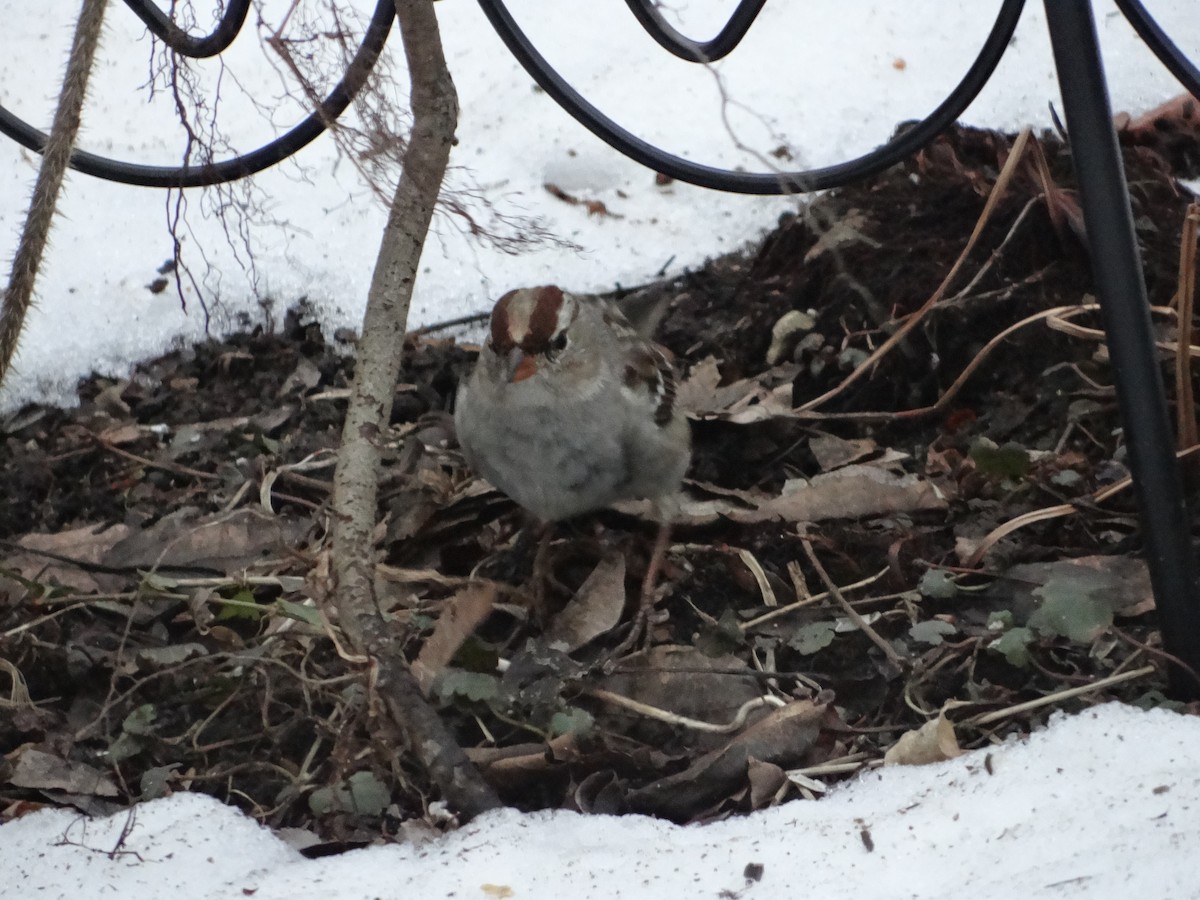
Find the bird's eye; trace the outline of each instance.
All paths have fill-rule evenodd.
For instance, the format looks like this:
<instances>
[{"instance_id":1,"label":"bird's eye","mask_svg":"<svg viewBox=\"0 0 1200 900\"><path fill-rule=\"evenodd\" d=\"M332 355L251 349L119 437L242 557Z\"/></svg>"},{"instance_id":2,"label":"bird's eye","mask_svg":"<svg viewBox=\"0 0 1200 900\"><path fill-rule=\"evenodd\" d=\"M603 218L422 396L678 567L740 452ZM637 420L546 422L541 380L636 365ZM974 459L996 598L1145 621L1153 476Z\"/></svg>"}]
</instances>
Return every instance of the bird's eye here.
<instances>
[{"instance_id":1,"label":"bird's eye","mask_svg":"<svg viewBox=\"0 0 1200 900\"><path fill-rule=\"evenodd\" d=\"M568 342L565 332L561 332L554 338L550 342L547 348L547 356L552 359L564 350Z\"/></svg>"}]
</instances>

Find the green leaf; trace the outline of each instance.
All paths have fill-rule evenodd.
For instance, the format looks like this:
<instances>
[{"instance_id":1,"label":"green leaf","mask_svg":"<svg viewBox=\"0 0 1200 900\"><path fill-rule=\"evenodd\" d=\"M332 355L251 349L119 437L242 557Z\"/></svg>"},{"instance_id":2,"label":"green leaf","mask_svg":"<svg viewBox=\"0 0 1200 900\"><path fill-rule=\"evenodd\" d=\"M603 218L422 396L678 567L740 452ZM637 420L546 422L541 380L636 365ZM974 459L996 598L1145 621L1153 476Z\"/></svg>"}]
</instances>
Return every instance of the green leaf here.
<instances>
[{"instance_id":1,"label":"green leaf","mask_svg":"<svg viewBox=\"0 0 1200 900\"><path fill-rule=\"evenodd\" d=\"M421 613L413 613L409 619L409 626L415 632L424 632L432 629L436 621L434 617Z\"/></svg>"},{"instance_id":2,"label":"green leaf","mask_svg":"<svg viewBox=\"0 0 1200 900\"><path fill-rule=\"evenodd\" d=\"M945 636L956 634L958 631L957 627L950 623L939 619L932 619L914 624L909 630L909 634L914 640L934 646L939 645L944 642Z\"/></svg>"},{"instance_id":3,"label":"green leaf","mask_svg":"<svg viewBox=\"0 0 1200 900\"><path fill-rule=\"evenodd\" d=\"M980 437L971 445L970 455L976 465L977 470L983 473L1005 478L1019 478L1027 474L1031 466L1030 456L1027 450L1016 443L1009 442L999 446L986 438Z\"/></svg>"},{"instance_id":4,"label":"green leaf","mask_svg":"<svg viewBox=\"0 0 1200 900\"><path fill-rule=\"evenodd\" d=\"M989 644L987 648L1003 655L1011 665L1021 668L1026 668L1030 663L1029 644L1034 640L1034 635L1031 629L1024 627L1020 627L1012 629L996 640Z\"/></svg>"},{"instance_id":5,"label":"green leaf","mask_svg":"<svg viewBox=\"0 0 1200 900\"><path fill-rule=\"evenodd\" d=\"M958 587L950 573L940 569L928 569L922 576L918 585L918 589L921 594L932 599L952 599L958 592Z\"/></svg>"},{"instance_id":6,"label":"green leaf","mask_svg":"<svg viewBox=\"0 0 1200 900\"><path fill-rule=\"evenodd\" d=\"M496 671L500 656L495 644L480 639L475 634L466 639L454 656L453 662L456 667L473 672L490 673Z\"/></svg>"},{"instance_id":7,"label":"green leaf","mask_svg":"<svg viewBox=\"0 0 1200 900\"><path fill-rule=\"evenodd\" d=\"M314 814L321 815L331 812L350 812L366 816L379 816L387 809L391 801L390 791L387 786L370 771L361 771L353 774L346 780L335 786L319 788L309 795L309 807Z\"/></svg>"},{"instance_id":8,"label":"green leaf","mask_svg":"<svg viewBox=\"0 0 1200 900\"><path fill-rule=\"evenodd\" d=\"M286 616L316 627L320 627L322 623L318 610L314 607L291 601L281 599L275 602L280 613Z\"/></svg>"},{"instance_id":9,"label":"green leaf","mask_svg":"<svg viewBox=\"0 0 1200 900\"><path fill-rule=\"evenodd\" d=\"M126 716L122 724L123 731L130 734L139 735L149 735L153 733L153 725L157 714L155 706L151 704L144 704L139 706Z\"/></svg>"},{"instance_id":10,"label":"green leaf","mask_svg":"<svg viewBox=\"0 0 1200 900\"><path fill-rule=\"evenodd\" d=\"M727 607L715 625L703 623L694 644L695 648L708 657L715 658L731 653L741 648L745 640L736 615L732 608Z\"/></svg>"},{"instance_id":11,"label":"green leaf","mask_svg":"<svg viewBox=\"0 0 1200 900\"><path fill-rule=\"evenodd\" d=\"M586 736L594 729L594 717L586 711L578 708L571 707L566 710L555 713L552 717L549 724L549 730L552 736L571 734L578 736Z\"/></svg>"},{"instance_id":12,"label":"green leaf","mask_svg":"<svg viewBox=\"0 0 1200 900\"><path fill-rule=\"evenodd\" d=\"M457 670L447 670L438 681L438 692L443 703L449 703L456 697L461 697L474 702L485 702L493 699L499 695L499 679L487 674Z\"/></svg>"},{"instance_id":13,"label":"green leaf","mask_svg":"<svg viewBox=\"0 0 1200 900\"><path fill-rule=\"evenodd\" d=\"M156 708L151 704L142 704L127 715L122 724L122 732L109 746L105 752L106 759L116 764L136 755L144 750L147 744L146 737L153 735L153 724L156 718Z\"/></svg>"},{"instance_id":14,"label":"green leaf","mask_svg":"<svg viewBox=\"0 0 1200 900\"><path fill-rule=\"evenodd\" d=\"M1029 625L1043 635L1065 637L1075 642L1090 643L1112 625L1115 601L1110 592L1101 590L1108 585L1098 582L1094 573L1082 568L1079 572L1054 576L1044 585L1034 590L1034 595L1042 598L1042 603L1029 618Z\"/></svg>"},{"instance_id":15,"label":"green leaf","mask_svg":"<svg viewBox=\"0 0 1200 900\"><path fill-rule=\"evenodd\" d=\"M268 612L269 607L257 603L253 593L247 589L241 589L232 598L228 598L228 602L223 603L216 617L220 621L235 619L245 619L251 621L258 621Z\"/></svg>"},{"instance_id":16,"label":"green leaf","mask_svg":"<svg viewBox=\"0 0 1200 900\"><path fill-rule=\"evenodd\" d=\"M1186 704L1180 701L1170 699L1158 689L1152 689L1130 701L1131 705L1147 710L1154 709L1164 709L1175 712L1182 713L1186 712Z\"/></svg>"},{"instance_id":17,"label":"green leaf","mask_svg":"<svg viewBox=\"0 0 1200 900\"><path fill-rule=\"evenodd\" d=\"M803 655L812 655L828 646L833 642L835 635L835 627L832 621L817 621L798 628L788 641L788 645Z\"/></svg>"},{"instance_id":18,"label":"green leaf","mask_svg":"<svg viewBox=\"0 0 1200 900\"><path fill-rule=\"evenodd\" d=\"M167 783L172 773L182 767L178 762L168 765L149 768L142 775L140 779L140 799L144 801L155 799L166 796L168 792Z\"/></svg>"},{"instance_id":19,"label":"green leaf","mask_svg":"<svg viewBox=\"0 0 1200 900\"><path fill-rule=\"evenodd\" d=\"M986 626L989 631L1005 631L1013 627L1015 620L1013 611L1006 609L992 611L989 615Z\"/></svg>"}]
</instances>

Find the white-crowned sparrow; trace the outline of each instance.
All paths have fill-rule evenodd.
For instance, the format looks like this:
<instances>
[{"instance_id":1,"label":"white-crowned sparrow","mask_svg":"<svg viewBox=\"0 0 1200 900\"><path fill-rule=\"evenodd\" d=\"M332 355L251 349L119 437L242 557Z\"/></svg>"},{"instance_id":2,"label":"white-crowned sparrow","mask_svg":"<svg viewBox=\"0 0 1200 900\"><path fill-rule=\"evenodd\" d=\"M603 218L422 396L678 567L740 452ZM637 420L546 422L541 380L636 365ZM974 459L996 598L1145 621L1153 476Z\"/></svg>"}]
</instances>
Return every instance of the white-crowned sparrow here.
<instances>
[{"instance_id":1,"label":"white-crowned sparrow","mask_svg":"<svg viewBox=\"0 0 1200 900\"><path fill-rule=\"evenodd\" d=\"M683 414L675 404L675 374L663 351L637 332L621 312L599 299L574 295L550 286L513 290L498 300L491 314L489 335L469 380L458 389L455 420L460 445L473 469L542 521L555 521L603 507L622 499L649 498L667 515L690 460L690 429Z\"/></svg>"},{"instance_id":2,"label":"white-crowned sparrow","mask_svg":"<svg viewBox=\"0 0 1200 900\"><path fill-rule=\"evenodd\" d=\"M664 555L681 482L690 461L690 428L675 400L675 374L665 352L639 333L622 312L597 298L573 295L553 286L517 289L502 296L491 313L489 334L470 378L458 388L455 422L461 448L473 469L543 522L564 519L626 499L649 498L662 522L643 583L641 611L633 631L644 628L656 576Z\"/></svg>"}]
</instances>

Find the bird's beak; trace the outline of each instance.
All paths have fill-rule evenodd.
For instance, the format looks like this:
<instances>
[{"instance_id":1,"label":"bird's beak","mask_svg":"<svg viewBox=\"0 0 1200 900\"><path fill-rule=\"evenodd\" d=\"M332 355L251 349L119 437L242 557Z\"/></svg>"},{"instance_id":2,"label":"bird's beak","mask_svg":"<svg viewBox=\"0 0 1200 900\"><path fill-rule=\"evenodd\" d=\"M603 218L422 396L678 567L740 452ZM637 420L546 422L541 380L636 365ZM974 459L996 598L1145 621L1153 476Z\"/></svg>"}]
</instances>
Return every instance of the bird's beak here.
<instances>
[{"instance_id":1,"label":"bird's beak","mask_svg":"<svg viewBox=\"0 0 1200 900\"><path fill-rule=\"evenodd\" d=\"M537 360L531 355L522 353L516 366L513 370L510 379L513 384L524 380L537 373Z\"/></svg>"}]
</instances>

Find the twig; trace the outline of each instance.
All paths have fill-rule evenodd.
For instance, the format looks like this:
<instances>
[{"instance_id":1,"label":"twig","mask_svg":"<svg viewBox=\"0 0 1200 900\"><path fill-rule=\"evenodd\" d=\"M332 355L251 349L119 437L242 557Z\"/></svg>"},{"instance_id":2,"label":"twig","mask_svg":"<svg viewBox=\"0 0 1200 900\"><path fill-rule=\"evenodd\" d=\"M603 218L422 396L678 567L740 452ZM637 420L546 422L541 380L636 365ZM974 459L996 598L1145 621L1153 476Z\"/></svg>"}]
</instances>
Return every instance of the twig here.
<instances>
[{"instance_id":1,"label":"twig","mask_svg":"<svg viewBox=\"0 0 1200 900\"><path fill-rule=\"evenodd\" d=\"M1112 631L1121 639L1135 646L1139 651L1164 660L1178 667L1189 674L1198 685L1200 685L1200 674L1187 663L1177 656L1160 647L1154 647L1138 640L1120 628L1113 626Z\"/></svg>"},{"instance_id":2,"label":"twig","mask_svg":"<svg viewBox=\"0 0 1200 900\"><path fill-rule=\"evenodd\" d=\"M1039 194L1030 198L1015 219L1005 236L992 252L987 260L979 269L966 286L953 296L946 299L941 305L948 306L968 298L971 291L978 285L993 266L1002 256L1005 249L1016 235L1020 226L1036 206L1045 200L1045 195Z\"/></svg>"},{"instance_id":3,"label":"twig","mask_svg":"<svg viewBox=\"0 0 1200 900\"><path fill-rule=\"evenodd\" d=\"M798 609L827 599L832 595L827 591L817 594L809 595L795 602L773 609L762 615L739 624L740 630L745 631L767 622L786 615ZM846 592L870 585L884 576L889 570L887 566L877 573L861 580L841 587L841 592Z\"/></svg>"},{"instance_id":4,"label":"twig","mask_svg":"<svg viewBox=\"0 0 1200 900\"><path fill-rule=\"evenodd\" d=\"M1158 671L1156 666L1150 665L1138 669L1105 678L1083 685L1046 695L1037 699L988 713L980 714L967 719L958 724L979 727L1049 705L1153 674Z\"/></svg>"},{"instance_id":5,"label":"twig","mask_svg":"<svg viewBox=\"0 0 1200 900\"><path fill-rule=\"evenodd\" d=\"M986 554L999 540L1029 524L1078 513L1083 506L1097 504L1123 491L1132 484L1132 476L1125 477L1092 493L1086 500L1082 498L1070 504L1064 504L1033 511L1017 517L992 530L980 542L972 553L962 564L967 568L973 568L978 566ZM1200 450L1200 443L1176 452L1176 458L1182 460L1188 458Z\"/></svg>"},{"instance_id":6,"label":"twig","mask_svg":"<svg viewBox=\"0 0 1200 900\"><path fill-rule=\"evenodd\" d=\"M100 436L93 433L92 437L101 447L112 453L149 468L158 469L173 474L209 480L220 480L221 476L216 474L195 469L175 463L161 463L129 452L109 442Z\"/></svg>"},{"instance_id":7,"label":"twig","mask_svg":"<svg viewBox=\"0 0 1200 900\"><path fill-rule=\"evenodd\" d=\"M844 597L818 559L809 539L802 537L801 544L811 563L832 597L838 602L847 616L883 653L886 658L901 671L907 668L907 663L886 640L881 637Z\"/></svg>"},{"instance_id":8,"label":"twig","mask_svg":"<svg viewBox=\"0 0 1200 900\"><path fill-rule=\"evenodd\" d=\"M622 695L600 688L586 688L584 692L589 696L665 723L707 733L724 734L735 733L743 727L750 712L765 706L783 707L786 702L769 694L747 701L740 706L731 720L726 723L711 723L681 715L661 708L652 706Z\"/></svg>"},{"instance_id":9,"label":"twig","mask_svg":"<svg viewBox=\"0 0 1200 900\"><path fill-rule=\"evenodd\" d=\"M778 602L773 589L764 570L752 552L745 548L736 550L737 555L753 576L759 588L764 605L770 607L778 607Z\"/></svg>"},{"instance_id":10,"label":"twig","mask_svg":"<svg viewBox=\"0 0 1200 900\"><path fill-rule=\"evenodd\" d=\"M1026 128L1017 138L1007 161L990 193L966 245L939 286L920 308L910 315L907 321L834 388L798 407L801 411L814 410L842 392L866 374L909 333L914 330L926 314L941 301L975 247L1015 174L1031 135L1030 129Z\"/></svg>"},{"instance_id":11,"label":"twig","mask_svg":"<svg viewBox=\"0 0 1200 900\"><path fill-rule=\"evenodd\" d=\"M482 312L463 315L424 326L408 331L404 337L408 338L423 336L434 332L485 321L489 318L491 312Z\"/></svg>"}]
</instances>

